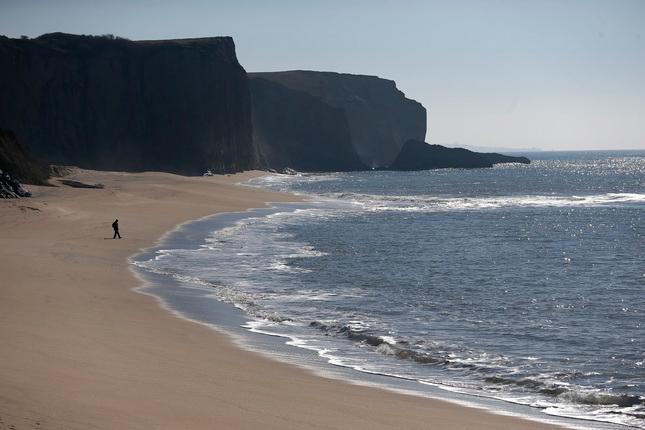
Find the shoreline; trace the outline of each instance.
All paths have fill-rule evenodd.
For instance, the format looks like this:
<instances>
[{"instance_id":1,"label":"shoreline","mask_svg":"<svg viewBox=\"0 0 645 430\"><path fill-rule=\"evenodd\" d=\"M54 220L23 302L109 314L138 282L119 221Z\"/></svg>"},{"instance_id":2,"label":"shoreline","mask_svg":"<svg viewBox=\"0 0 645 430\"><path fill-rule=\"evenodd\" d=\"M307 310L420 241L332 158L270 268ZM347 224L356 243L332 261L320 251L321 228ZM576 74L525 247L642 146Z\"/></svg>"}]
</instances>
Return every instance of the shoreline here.
<instances>
[{"instance_id":1,"label":"shoreline","mask_svg":"<svg viewBox=\"0 0 645 430\"><path fill-rule=\"evenodd\" d=\"M629 428L623 425L587 418L544 413L540 408L489 394L461 391L455 387L438 383L431 383L392 374L366 371L342 362L342 358L321 353L320 349L304 345L299 338L262 327L262 318L253 315L244 305L245 299L231 298L214 292L220 285L207 282L177 279L169 273L157 273L137 263L144 263L169 250L198 250L214 231L230 228L237 223L249 218L261 218L278 214L316 207L321 201L308 200L297 203L269 203L268 208L252 209L243 212L217 214L189 222L167 235L162 242L131 257L132 268L145 285L135 291L155 297L164 309L180 318L215 329L229 335L236 345L248 351L259 353L268 358L303 368L318 376L339 381L348 381L353 384L447 402L462 406L484 410L494 414L512 416L541 423L557 425L572 428L614 429Z\"/></svg>"},{"instance_id":2,"label":"shoreline","mask_svg":"<svg viewBox=\"0 0 645 430\"><path fill-rule=\"evenodd\" d=\"M320 377L310 372L240 348L225 334L175 317L147 295L132 290L142 285L129 268L128 257L163 241L165 236L187 222L217 213L232 212L263 206L269 201L292 201L296 197L234 185L256 173L210 178L191 178L152 172L138 174L75 170L70 179L105 184L103 190L67 188L31 187L34 198L0 202L0 230L4 245L0 251L0 268L3 274L0 303L0 425L15 428L214 428L225 426L232 428L428 428L429 423L445 429L477 428L550 429L557 426L496 414L443 401L411 396ZM124 240L103 240L114 217L119 217Z\"/></svg>"}]
</instances>

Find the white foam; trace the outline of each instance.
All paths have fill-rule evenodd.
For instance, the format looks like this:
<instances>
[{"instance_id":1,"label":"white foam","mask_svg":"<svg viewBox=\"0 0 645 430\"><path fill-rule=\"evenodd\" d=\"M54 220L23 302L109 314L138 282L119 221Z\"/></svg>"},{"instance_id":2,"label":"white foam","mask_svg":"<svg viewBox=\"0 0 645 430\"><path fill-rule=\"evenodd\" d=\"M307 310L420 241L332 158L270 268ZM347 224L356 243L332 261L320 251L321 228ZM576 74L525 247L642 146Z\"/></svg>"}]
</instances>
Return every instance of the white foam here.
<instances>
[{"instance_id":1,"label":"white foam","mask_svg":"<svg viewBox=\"0 0 645 430\"><path fill-rule=\"evenodd\" d=\"M220 268L223 261L231 263L236 276L243 278L246 272L270 269L278 273L296 270L284 259L318 257L326 255L307 244L293 240L293 236L278 232L276 227L283 223L297 223L308 218L329 219L339 213L322 205L311 209L299 209L292 212L278 212L265 217L253 217L240 220L230 227L215 231L201 248L218 254L229 250L230 256L217 256L230 259L218 261ZM470 210L485 210L504 207L579 206L607 205L645 202L645 194L607 194L592 196L517 196L474 198L459 197L445 198L422 196L376 196L365 194L345 194L338 196L329 195L330 200L338 198L346 200L348 204L342 206L342 211L392 211L407 212ZM215 290L213 297L231 303L253 315L266 319L249 322L245 327L253 332L282 337L288 339L287 344L314 351L330 363L339 366L352 368L366 373L383 374L404 379L404 375L389 374L376 366L371 368L349 357L340 358L336 349L327 347L319 342L280 332L280 327L296 323L280 322L280 316L273 314L271 309L265 310L258 307L252 297L260 303L265 296L261 286L245 285L239 278L228 287L217 286L202 279L210 279L213 273L206 270L197 277L183 277L174 273L176 279L187 282L202 282ZM314 302L339 298L313 290L299 290L301 294L294 294L290 291L270 294L273 303L283 300L300 300ZM164 260L170 255L183 258L195 250L186 253L181 250L165 250L156 255L152 269L164 274ZM491 358L456 357L453 353L452 360L457 362L486 364ZM370 323L356 320L347 323L353 330L368 327ZM395 350L385 343L377 346L377 352L393 355ZM267 239L267 234L273 239L290 239L288 243ZM445 389L459 391L458 387L441 386ZM240 251L230 252L236 246L242 247ZM394 344L395 340L389 336L387 342ZM252 252L260 248L263 252Z\"/></svg>"},{"instance_id":2,"label":"white foam","mask_svg":"<svg viewBox=\"0 0 645 430\"><path fill-rule=\"evenodd\" d=\"M328 196L348 200L367 211L378 212L382 211L405 212L431 212L465 210L481 210L516 207L591 207L606 206L610 207L628 204L645 204L645 194L633 193L610 193L581 196L531 195L500 196L488 197L446 197L407 195L377 195L354 193L342 193L338 194L328 194Z\"/></svg>"}]
</instances>

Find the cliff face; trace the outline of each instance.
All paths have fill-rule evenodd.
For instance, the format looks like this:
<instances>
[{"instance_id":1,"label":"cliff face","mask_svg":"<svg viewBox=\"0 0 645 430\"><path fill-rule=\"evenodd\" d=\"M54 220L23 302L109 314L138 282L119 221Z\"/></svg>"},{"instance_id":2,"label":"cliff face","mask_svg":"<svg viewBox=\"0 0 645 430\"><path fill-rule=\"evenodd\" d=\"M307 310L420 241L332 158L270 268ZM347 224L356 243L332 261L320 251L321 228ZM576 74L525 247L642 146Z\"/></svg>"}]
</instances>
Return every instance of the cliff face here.
<instances>
[{"instance_id":1,"label":"cliff face","mask_svg":"<svg viewBox=\"0 0 645 430\"><path fill-rule=\"evenodd\" d=\"M126 170L158 170L189 174L198 174L209 168L217 171L235 171L255 167L256 157L252 141L251 102L246 73L237 61L233 40L227 37L157 41L131 41L120 39L53 33L29 40L0 38L0 126L14 131L36 156L58 164L73 164L88 168Z\"/></svg>"},{"instance_id":2,"label":"cliff face","mask_svg":"<svg viewBox=\"0 0 645 430\"><path fill-rule=\"evenodd\" d=\"M135 42L122 39L53 33L29 40L0 38L0 127L14 131L35 157L58 164L72 164L87 168L129 171L155 170L198 175L209 169L216 172L230 172L260 167L277 169L292 168L303 171L341 171L380 168L411 170L447 167L489 167L498 162L525 162L515 158L426 145L423 141L426 133L426 110L417 102L407 99L392 81L369 76L307 71L255 73L249 78L236 59L234 43L229 37ZM20 152L6 142L15 141L15 135L0 135L6 155L18 156ZM19 157L25 165L25 172L35 172L39 169L32 159Z\"/></svg>"},{"instance_id":3,"label":"cliff face","mask_svg":"<svg viewBox=\"0 0 645 430\"><path fill-rule=\"evenodd\" d=\"M46 184L49 174L49 168L46 164L31 157L20 143L13 132L6 130L0 129L0 171L23 183L39 185Z\"/></svg>"},{"instance_id":4,"label":"cliff face","mask_svg":"<svg viewBox=\"0 0 645 430\"><path fill-rule=\"evenodd\" d=\"M344 112L340 109L331 107L320 99L306 93L290 89L280 84L257 77L251 77L250 82L253 112L253 140L259 155L261 166L276 169L292 168L301 171L345 171L365 169L352 146L350 130Z\"/></svg>"},{"instance_id":5,"label":"cliff face","mask_svg":"<svg viewBox=\"0 0 645 430\"><path fill-rule=\"evenodd\" d=\"M461 148L449 148L439 145L431 145L424 142L411 140L406 142L397 158L387 169L401 171L426 170L440 168L478 168L491 167L495 164L504 163L519 163L528 164L531 162L527 158L507 156L495 153L480 153L474 152Z\"/></svg>"},{"instance_id":6,"label":"cliff face","mask_svg":"<svg viewBox=\"0 0 645 430\"><path fill-rule=\"evenodd\" d=\"M363 163L369 167L383 167L392 164L407 139L424 140L426 132L426 110L419 102L405 98L404 94L397 89L394 82L373 76L352 75L328 72L300 71L252 73L250 78L260 78L280 84L287 88L312 95L332 107L342 110L345 114L354 148Z\"/></svg>"}]
</instances>

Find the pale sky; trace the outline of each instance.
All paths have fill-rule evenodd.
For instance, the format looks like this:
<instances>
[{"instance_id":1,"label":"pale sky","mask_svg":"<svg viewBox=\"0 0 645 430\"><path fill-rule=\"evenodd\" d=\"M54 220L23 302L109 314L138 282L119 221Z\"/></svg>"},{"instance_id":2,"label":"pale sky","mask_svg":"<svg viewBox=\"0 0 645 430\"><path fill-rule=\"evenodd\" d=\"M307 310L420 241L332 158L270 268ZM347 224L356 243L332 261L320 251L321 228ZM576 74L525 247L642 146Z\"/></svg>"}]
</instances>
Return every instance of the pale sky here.
<instances>
[{"instance_id":1,"label":"pale sky","mask_svg":"<svg viewBox=\"0 0 645 430\"><path fill-rule=\"evenodd\" d=\"M322 70L374 75L395 80L402 91L428 108L428 131L426 140L432 143L522 148L535 147L546 149L645 149L645 0L498 1L360 1L338 0L316 1L160 1L0 0L0 34L15 37L58 31L81 34L113 34L135 40L231 35L235 40L239 60L247 71L271 71L297 69Z\"/></svg>"}]
</instances>

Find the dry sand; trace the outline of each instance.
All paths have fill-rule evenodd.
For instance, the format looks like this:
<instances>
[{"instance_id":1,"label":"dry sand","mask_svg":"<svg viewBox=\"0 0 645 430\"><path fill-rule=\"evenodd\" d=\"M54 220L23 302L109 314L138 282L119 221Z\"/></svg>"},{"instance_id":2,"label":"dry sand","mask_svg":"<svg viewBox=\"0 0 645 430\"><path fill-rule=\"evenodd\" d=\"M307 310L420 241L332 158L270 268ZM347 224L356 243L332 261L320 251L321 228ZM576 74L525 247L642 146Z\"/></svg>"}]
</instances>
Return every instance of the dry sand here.
<instances>
[{"instance_id":1,"label":"dry sand","mask_svg":"<svg viewBox=\"0 0 645 430\"><path fill-rule=\"evenodd\" d=\"M554 427L433 400L318 377L305 370L237 348L225 334L179 318L160 307L155 298L132 291L140 282L128 268L127 257L152 244L179 223L218 212L262 207L264 201L285 201L292 197L233 185L253 174L204 178L191 178L159 173L133 174L76 170L68 179L104 184L106 189L81 189L66 187L29 187L34 193L34 198L0 202L0 429L251 429L303 429L314 428L337 429L545 429ZM123 240L104 240L112 237L111 222L119 217Z\"/></svg>"}]
</instances>

